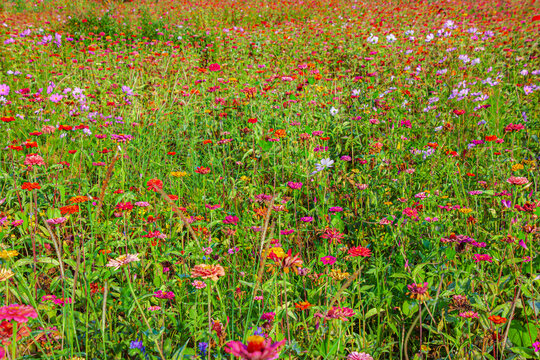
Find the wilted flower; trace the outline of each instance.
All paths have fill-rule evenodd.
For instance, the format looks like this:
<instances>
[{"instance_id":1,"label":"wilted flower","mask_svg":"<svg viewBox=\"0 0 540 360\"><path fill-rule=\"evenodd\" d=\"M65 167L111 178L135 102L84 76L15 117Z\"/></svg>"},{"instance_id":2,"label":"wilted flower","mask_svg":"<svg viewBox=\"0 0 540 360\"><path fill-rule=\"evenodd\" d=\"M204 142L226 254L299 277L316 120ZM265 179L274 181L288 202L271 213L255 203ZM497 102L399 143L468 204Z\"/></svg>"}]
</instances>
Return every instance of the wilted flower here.
<instances>
[{"instance_id":1,"label":"wilted flower","mask_svg":"<svg viewBox=\"0 0 540 360\"><path fill-rule=\"evenodd\" d=\"M428 284L426 281L424 284L416 283L411 284L406 286L409 290L410 291L406 294L410 294L411 299L416 299L420 301L424 301L430 298L429 294L428 293Z\"/></svg>"}]
</instances>

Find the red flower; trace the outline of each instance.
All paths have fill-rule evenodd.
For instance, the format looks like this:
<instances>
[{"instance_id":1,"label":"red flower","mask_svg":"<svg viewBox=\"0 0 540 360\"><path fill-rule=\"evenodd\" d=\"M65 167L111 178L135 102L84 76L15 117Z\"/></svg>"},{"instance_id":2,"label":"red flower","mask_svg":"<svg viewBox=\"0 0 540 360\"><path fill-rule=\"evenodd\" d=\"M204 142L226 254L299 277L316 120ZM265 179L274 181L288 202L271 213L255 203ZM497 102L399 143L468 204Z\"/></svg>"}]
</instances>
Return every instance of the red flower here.
<instances>
[{"instance_id":1,"label":"red flower","mask_svg":"<svg viewBox=\"0 0 540 360\"><path fill-rule=\"evenodd\" d=\"M172 156L176 155L176 152L168 152L167 154Z\"/></svg>"},{"instance_id":2,"label":"red flower","mask_svg":"<svg viewBox=\"0 0 540 360\"><path fill-rule=\"evenodd\" d=\"M68 125L60 125L58 129L60 130L64 130L69 131L73 129L73 127Z\"/></svg>"},{"instance_id":3,"label":"red flower","mask_svg":"<svg viewBox=\"0 0 540 360\"><path fill-rule=\"evenodd\" d=\"M25 182L21 187L21 189L31 191L37 189L41 189L41 186L37 183L31 183Z\"/></svg>"},{"instance_id":4,"label":"red flower","mask_svg":"<svg viewBox=\"0 0 540 360\"><path fill-rule=\"evenodd\" d=\"M489 135L491 136L487 136L486 135L485 140L489 142L494 141L498 140L497 139L497 136L495 135Z\"/></svg>"},{"instance_id":5,"label":"red flower","mask_svg":"<svg viewBox=\"0 0 540 360\"><path fill-rule=\"evenodd\" d=\"M535 21L540 21L540 15L536 15L535 16L534 15L532 19L533 23Z\"/></svg>"},{"instance_id":6,"label":"red flower","mask_svg":"<svg viewBox=\"0 0 540 360\"><path fill-rule=\"evenodd\" d=\"M69 214L78 213L79 211L79 206L77 205L70 205L68 206L60 207L60 211L62 215Z\"/></svg>"},{"instance_id":7,"label":"red flower","mask_svg":"<svg viewBox=\"0 0 540 360\"><path fill-rule=\"evenodd\" d=\"M2 117L1 120L3 122L9 123L10 122L15 121L15 119L12 115L11 117Z\"/></svg>"},{"instance_id":8,"label":"red flower","mask_svg":"<svg viewBox=\"0 0 540 360\"><path fill-rule=\"evenodd\" d=\"M204 140L203 142L203 146L204 145L212 143L212 140Z\"/></svg>"},{"instance_id":9,"label":"red flower","mask_svg":"<svg viewBox=\"0 0 540 360\"><path fill-rule=\"evenodd\" d=\"M352 257L370 257L371 255L371 250L367 248L363 247L353 247L348 250L348 254Z\"/></svg>"},{"instance_id":10,"label":"red flower","mask_svg":"<svg viewBox=\"0 0 540 360\"><path fill-rule=\"evenodd\" d=\"M465 112L465 110L455 109L453 111L454 114L459 115L463 115Z\"/></svg>"},{"instance_id":11,"label":"red flower","mask_svg":"<svg viewBox=\"0 0 540 360\"><path fill-rule=\"evenodd\" d=\"M473 173L466 173L467 176L471 177L475 177L475 174Z\"/></svg>"},{"instance_id":12,"label":"red flower","mask_svg":"<svg viewBox=\"0 0 540 360\"><path fill-rule=\"evenodd\" d=\"M204 167L197 167L195 171L196 173L203 174L208 174L210 172L210 168Z\"/></svg>"},{"instance_id":13,"label":"red flower","mask_svg":"<svg viewBox=\"0 0 540 360\"><path fill-rule=\"evenodd\" d=\"M146 185L147 185L147 189L152 191L156 192L156 187L160 189L164 188L163 187L163 182L160 180L156 178L149 180Z\"/></svg>"},{"instance_id":14,"label":"red flower","mask_svg":"<svg viewBox=\"0 0 540 360\"><path fill-rule=\"evenodd\" d=\"M488 317L489 320L493 322L493 323L498 325L499 324L503 324L507 322L507 319L503 317L497 316L491 315L493 316Z\"/></svg>"},{"instance_id":15,"label":"red flower","mask_svg":"<svg viewBox=\"0 0 540 360\"><path fill-rule=\"evenodd\" d=\"M74 154L78 151L76 150L68 150L68 153L70 154Z\"/></svg>"},{"instance_id":16,"label":"red flower","mask_svg":"<svg viewBox=\"0 0 540 360\"><path fill-rule=\"evenodd\" d=\"M259 121L255 118L250 118L249 120L248 118L248 123L254 124L258 122Z\"/></svg>"}]
</instances>

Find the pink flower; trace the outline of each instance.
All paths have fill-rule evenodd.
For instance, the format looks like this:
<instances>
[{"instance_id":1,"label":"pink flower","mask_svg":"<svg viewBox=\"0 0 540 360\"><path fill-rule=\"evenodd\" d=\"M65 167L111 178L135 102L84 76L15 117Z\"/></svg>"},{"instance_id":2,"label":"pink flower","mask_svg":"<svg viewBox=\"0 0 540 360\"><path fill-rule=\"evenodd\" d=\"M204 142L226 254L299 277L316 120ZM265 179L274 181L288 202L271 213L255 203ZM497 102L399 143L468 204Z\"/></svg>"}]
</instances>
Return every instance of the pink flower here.
<instances>
[{"instance_id":1,"label":"pink flower","mask_svg":"<svg viewBox=\"0 0 540 360\"><path fill-rule=\"evenodd\" d=\"M248 344L246 345L238 341L231 341L226 345L225 352L233 355L239 357L244 360L271 360L278 359L281 347L285 344L285 340L273 343L271 339L266 339L263 337L258 335L254 335L247 338Z\"/></svg>"},{"instance_id":2,"label":"pink flower","mask_svg":"<svg viewBox=\"0 0 540 360\"><path fill-rule=\"evenodd\" d=\"M26 305L11 304L6 306L0 307L0 319L9 321L14 320L20 323L27 323L29 318L37 318L37 313L33 307Z\"/></svg>"},{"instance_id":3,"label":"pink flower","mask_svg":"<svg viewBox=\"0 0 540 360\"><path fill-rule=\"evenodd\" d=\"M148 309L148 311L158 311L162 308L159 306L150 306Z\"/></svg>"},{"instance_id":4,"label":"pink flower","mask_svg":"<svg viewBox=\"0 0 540 360\"><path fill-rule=\"evenodd\" d=\"M323 264L327 265L331 265L335 263L337 259L335 257L331 256L325 256L320 259Z\"/></svg>"},{"instance_id":5,"label":"pink flower","mask_svg":"<svg viewBox=\"0 0 540 360\"><path fill-rule=\"evenodd\" d=\"M351 352L347 357L347 360L373 360L373 357L370 355L366 353Z\"/></svg>"},{"instance_id":6,"label":"pink flower","mask_svg":"<svg viewBox=\"0 0 540 360\"><path fill-rule=\"evenodd\" d=\"M407 207L409 208L405 208L402 213L407 216L412 218L416 218L418 217L418 213L416 209L411 208Z\"/></svg>"},{"instance_id":7,"label":"pink flower","mask_svg":"<svg viewBox=\"0 0 540 360\"><path fill-rule=\"evenodd\" d=\"M478 318L479 316L480 315L476 312L472 311L467 311L465 312L459 313L459 316L463 318Z\"/></svg>"},{"instance_id":8,"label":"pink flower","mask_svg":"<svg viewBox=\"0 0 540 360\"><path fill-rule=\"evenodd\" d=\"M354 316L355 314L353 310L349 308L345 307L338 307L334 306L324 315L320 313L316 313L314 316L316 317L323 318L326 320L339 319L344 321L348 321L348 318Z\"/></svg>"},{"instance_id":9,"label":"pink flower","mask_svg":"<svg viewBox=\"0 0 540 360\"><path fill-rule=\"evenodd\" d=\"M199 280L194 280L191 285L197 289L202 289L206 287L208 285L204 282Z\"/></svg>"},{"instance_id":10,"label":"pink flower","mask_svg":"<svg viewBox=\"0 0 540 360\"><path fill-rule=\"evenodd\" d=\"M114 267L112 268L118 269L123 266L132 262L141 260L138 258L138 254L128 254L126 255L122 255L114 259L109 260L109 262L105 265L108 267Z\"/></svg>"},{"instance_id":11,"label":"pink flower","mask_svg":"<svg viewBox=\"0 0 540 360\"><path fill-rule=\"evenodd\" d=\"M224 220L223 221L224 224L230 224L237 225L239 218L236 216L226 216Z\"/></svg>"},{"instance_id":12,"label":"pink flower","mask_svg":"<svg viewBox=\"0 0 540 360\"><path fill-rule=\"evenodd\" d=\"M28 154L24 162L24 165L35 165L40 166L45 165L44 159L39 155L37 154Z\"/></svg>"},{"instance_id":13,"label":"pink flower","mask_svg":"<svg viewBox=\"0 0 540 360\"><path fill-rule=\"evenodd\" d=\"M487 254L474 254L474 258L475 262L476 263L484 261L486 261L491 263L493 260L491 256Z\"/></svg>"},{"instance_id":14,"label":"pink flower","mask_svg":"<svg viewBox=\"0 0 540 360\"><path fill-rule=\"evenodd\" d=\"M508 180L507 178L507 182L514 185L523 185L528 183L529 181L527 178L523 177L517 177L511 176Z\"/></svg>"},{"instance_id":15,"label":"pink flower","mask_svg":"<svg viewBox=\"0 0 540 360\"><path fill-rule=\"evenodd\" d=\"M212 64L209 66L209 70L211 71L215 71L213 72L221 70L221 66L219 64L215 63L216 64Z\"/></svg>"}]
</instances>

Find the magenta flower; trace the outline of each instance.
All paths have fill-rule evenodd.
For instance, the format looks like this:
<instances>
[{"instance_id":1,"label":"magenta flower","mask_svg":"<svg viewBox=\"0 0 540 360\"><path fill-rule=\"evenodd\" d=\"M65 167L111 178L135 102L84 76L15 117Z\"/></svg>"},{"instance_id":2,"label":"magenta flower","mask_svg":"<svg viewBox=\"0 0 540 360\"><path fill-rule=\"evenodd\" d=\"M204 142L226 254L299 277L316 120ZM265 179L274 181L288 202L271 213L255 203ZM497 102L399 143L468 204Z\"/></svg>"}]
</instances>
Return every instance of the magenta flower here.
<instances>
[{"instance_id":1,"label":"magenta flower","mask_svg":"<svg viewBox=\"0 0 540 360\"><path fill-rule=\"evenodd\" d=\"M474 254L474 257L475 263L486 261L491 263L493 260L493 259L490 255L486 254Z\"/></svg>"},{"instance_id":2,"label":"magenta flower","mask_svg":"<svg viewBox=\"0 0 540 360\"><path fill-rule=\"evenodd\" d=\"M56 103L60 102L63 98L63 95L58 94L54 93L56 94L52 94L49 99L51 102Z\"/></svg>"},{"instance_id":3,"label":"magenta flower","mask_svg":"<svg viewBox=\"0 0 540 360\"><path fill-rule=\"evenodd\" d=\"M14 320L20 323L24 323L28 322L29 318L37 318L37 313L33 307L26 305L11 304L6 306L0 307L0 319L8 321Z\"/></svg>"},{"instance_id":4,"label":"magenta flower","mask_svg":"<svg viewBox=\"0 0 540 360\"><path fill-rule=\"evenodd\" d=\"M326 265L331 265L335 263L337 259L335 257L328 255L330 256L325 256L320 259L321 262Z\"/></svg>"},{"instance_id":5,"label":"magenta flower","mask_svg":"<svg viewBox=\"0 0 540 360\"><path fill-rule=\"evenodd\" d=\"M258 335L254 335L247 338L248 343L246 345L238 341L231 341L226 345L225 352L233 355L239 357L244 360L271 360L278 359L281 348L285 343L285 340L273 343L271 339L266 339L263 337Z\"/></svg>"},{"instance_id":6,"label":"magenta flower","mask_svg":"<svg viewBox=\"0 0 540 360\"><path fill-rule=\"evenodd\" d=\"M329 212L336 213L338 212L342 212L343 210L343 208L341 207L331 207L329 210Z\"/></svg>"},{"instance_id":7,"label":"magenta flower","mask_svg":"<svg viewBox=\"0 0 540 360\"><path fill-rule=\"evenodd\" d=\"M224 220L223 221L224 224L230 224L237 225L239 218L236 216L226 216Z\"/></svg>"},{"instance_id":8,"label":"magenta flower","mask_svg":"<svg viewBox=\"0 0 540 360\"><path fill-rule=\"evenodd\" d=\"M287 186L290 188L294 190L299 189L303 186L303 183L299 182L289 182L288 181Z\"/></svg>"}]
</instances>

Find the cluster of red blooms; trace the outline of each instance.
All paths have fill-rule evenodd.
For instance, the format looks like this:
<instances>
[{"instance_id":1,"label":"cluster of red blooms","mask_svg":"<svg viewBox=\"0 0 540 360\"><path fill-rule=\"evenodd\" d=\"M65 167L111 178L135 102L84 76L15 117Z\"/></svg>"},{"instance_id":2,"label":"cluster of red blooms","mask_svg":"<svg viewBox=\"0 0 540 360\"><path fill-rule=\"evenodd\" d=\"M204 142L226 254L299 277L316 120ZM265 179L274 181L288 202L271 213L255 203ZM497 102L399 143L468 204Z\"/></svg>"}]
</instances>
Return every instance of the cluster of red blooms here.
<instances>
[{"instance_id":1,"label":"cluster of red blooms","mask_svg":"<svg viewBox=\"0 0 540 360\"><path fill-rule=\"evenodd\" d=\"M41 187L38 183L33 183L25 182L21 187L21 189L30 191L34 190L38 190L42 188Z\"/></svg>"},{"instance_id":2,"label":"cluster of red blooms","mask_svg":"<svg viewBox=\"0 0 540 360\"><path fill-rule=\"evenodd\" d=\"M60 211L62 215L77 213L79 212L79 206L77 205L67 205L69 206L60 207Z\"/></svg>"}]
</instances>

